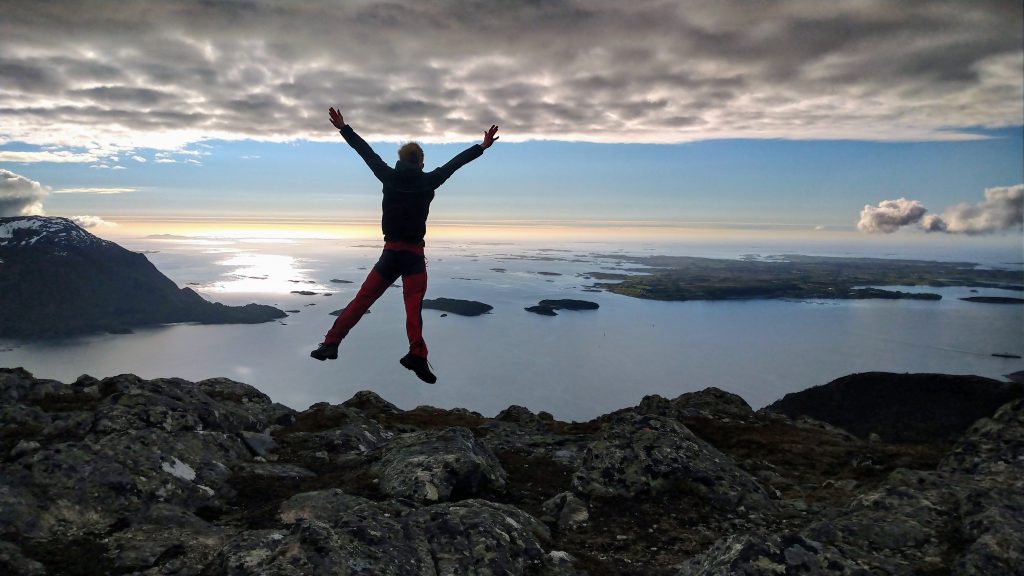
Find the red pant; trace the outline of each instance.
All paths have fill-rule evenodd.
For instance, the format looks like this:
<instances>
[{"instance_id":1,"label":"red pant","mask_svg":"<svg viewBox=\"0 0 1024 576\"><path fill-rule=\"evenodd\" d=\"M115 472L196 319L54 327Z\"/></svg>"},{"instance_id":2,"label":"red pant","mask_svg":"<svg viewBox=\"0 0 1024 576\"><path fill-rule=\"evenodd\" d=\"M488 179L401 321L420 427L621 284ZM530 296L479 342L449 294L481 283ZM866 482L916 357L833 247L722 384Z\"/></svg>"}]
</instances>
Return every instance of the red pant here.
<instances>
[{"instance_id":1,"label":"red pant","mask_svg":"<svg viewBox=\"0 0 1024 576\"><path fill-rule=\"evenodd\" d=\"M427 288L427 277L423 246L404 242L386 242L381 257L370 272L356 295L336 320L325 338L324 343L331 344L339 343L357 323L375 301L401 276L403 280L403 294L406 312L406 328L410 346L410 354L427 358L428 351L422 335L422 302Z\"/></svg>"}]
</instances>

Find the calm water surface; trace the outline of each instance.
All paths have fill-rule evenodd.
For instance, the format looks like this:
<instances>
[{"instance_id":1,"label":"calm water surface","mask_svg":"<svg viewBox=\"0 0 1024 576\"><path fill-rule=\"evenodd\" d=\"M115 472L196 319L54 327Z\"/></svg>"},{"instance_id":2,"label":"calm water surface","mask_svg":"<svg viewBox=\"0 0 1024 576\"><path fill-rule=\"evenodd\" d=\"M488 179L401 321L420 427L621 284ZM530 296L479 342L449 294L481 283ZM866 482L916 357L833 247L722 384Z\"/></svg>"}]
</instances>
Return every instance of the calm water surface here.
<instances>
[{"instance_id":1,"label":"calm water surface","mask_svg":"<svg viewBox=\"0 0 1024 576\"><path fill-rule=\"evenodd\" d=\"M977 294L965 288L927 289L942 293L942 301L806 301L656 302L582 290L594 282L579 275L621 267L614 258L596 259L591 254L620 250L627 253L736 257L743 254L813 253L831 255L869 255L838 245L814 252L797 246L692 245L688 246L571 244L549 245L438 243L428 246L429 296L479 300L495 306L491 314L470 318L424 310L425 333L439 384L424 385L396 362L407 350L400 288L388 291L343 343L339 360L321 363L307 357L334 320L328 313L345 305L379 254L377 242L259 242L138 239L123 245L144 252L157 267L180 285L190 285L209 299L231 304L266 303L294 312L285 320L261 325L213 326L180 325L138 330L136 334L93 336L46 344L0 343L0 366L23 366L37 376L69 381L84 373L99 377L131 372L147 378L176 376L191 380L224 376L252 384L278 401L300 410L317 401L340 402L367 388L406 409L422 404L469 408L490 416L513 403L551 412L560 419L581 420L637 403L645 394L676 395L713 385L741 395L756 409L785 395L853 372L872 371L959 373L997 377L1024 368L1024 361L991 357L992 352L1024 353L1024 307L967 303L957 298ZM541 317L522 310L543 298L582 298L600 303L600 310ZM888 253L893 257L963 259L947 252L931 255ZM1005 254L988 254L990 265L1021 260ZM979 294L1021 297L1019 293L984 289ZM291 294L292 289L318 292L313 296Z\"/></svg>"}]
</instances>

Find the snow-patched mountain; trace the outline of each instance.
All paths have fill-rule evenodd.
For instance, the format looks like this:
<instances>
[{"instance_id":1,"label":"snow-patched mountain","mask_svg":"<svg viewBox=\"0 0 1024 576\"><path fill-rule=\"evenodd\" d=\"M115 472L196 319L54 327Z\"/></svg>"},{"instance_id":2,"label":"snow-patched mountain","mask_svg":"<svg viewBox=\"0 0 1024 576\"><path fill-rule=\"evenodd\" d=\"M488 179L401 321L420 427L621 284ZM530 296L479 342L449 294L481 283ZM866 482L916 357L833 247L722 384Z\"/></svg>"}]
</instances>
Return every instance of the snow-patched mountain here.
<instances>
[{"instance_id":1,"label":"snow-patched mountain","mask_svg":"<svg viewBox=\"0 0 1024 576\"><path fill-rule=\"evenodd\" d=\"M58 248L77 246L81 247L90 246L110 246L114 243L99 238L88 232L77 225L70 219L58 217L27 216L14 218L0 218L0 246L15 247L23 247L32 246L38 248L49 247Z\"/></svg>"},{"instance_id":2,"label":"snow-patched mountain","mask_svg":"<svg viewBox=\"0 0 1024 576\"><path fill-rule=\"evenodd\" d=\"M227 306L207 301L189 288L181 288L157 270L144 255L127 250L113 242L96 237L66 218L29 216L0 219L0 338L30 339L58 337L101 331L124 332L133 327L180 322L219 323L260 323L287 316L282 310L266 305Z\"/></svg>"}]
</instances>

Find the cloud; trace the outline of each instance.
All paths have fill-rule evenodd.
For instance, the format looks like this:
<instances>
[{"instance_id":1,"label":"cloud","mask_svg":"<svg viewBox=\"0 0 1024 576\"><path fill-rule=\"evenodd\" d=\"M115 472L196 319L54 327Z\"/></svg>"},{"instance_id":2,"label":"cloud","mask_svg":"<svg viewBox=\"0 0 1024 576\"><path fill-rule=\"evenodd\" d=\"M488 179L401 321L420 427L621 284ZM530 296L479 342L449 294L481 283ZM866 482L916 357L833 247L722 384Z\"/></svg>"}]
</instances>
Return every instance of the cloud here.
<instances>
[{"instance_id":1,"label":"cloud","mask_svg":"<svg viewBox=\"0 0 1024 576\"><path fill-rule=\"evenodd\" d=\"M131 159L137 162L144 163L147 161L146 158L136 155L132 155Z\"/></svg>"},{"instance_id":2,"label":"cloud","mask_svg":"<svg viewBox=\"0 0 1024 576\"><path fill-rule=\"evenodd\" d=\"M1021 227L1024 220L1024 183L1013 186L989 188L985 190L985 198L982 202L972 205L964 203L948 208L939 216L928 215L921 225L927 230L969 234L984 234Z\"/></svg>"},{"instance_id":3,"label":"cloud","mask_svg":"<svg viewBox=\"0 0 1024 576\"><path fill-rule=\"evenodd\" d=\"M325 3L317 0L211 2L172 0L126 6L116 0L93 0L86 5L0 0L4 89L0 93L0 144L15 141L64 149L96 143L108 148L174 150L211 138L281 141L338 137L327 122L326 108L335 104L368 139L437 141L474 140L493 122L502 125L503 140L550 139L607 142L684 142L712 138L939 140L976 138L975 129L1021 125L1024 58L1021 3L996 0L969 2L810 2L794 0L751 4L743 0L697 3L633 0L629 2L468 2L457 0Z\"/></svg>"},{"instance_id":4,"label":"cloud","mask_svg":"<svg viewBox=\"0 0 1024 576\"><path fill-rule=\"evenodd\" d=\"M75 153L68 151L6 151L0 150L0 161L7 162L30 163L42 162L61 163L84 163L95 162L99 159L97 155L90 153Z\"/></svg>"},{"instance_id":5,"label":"cloud","mask_svg":"<svg viewBox=\"0 0 1024 576\"><path fill-rule=\"evenodd\" d=\"M52 191L55 194L89 194L108 195L135 192L137 188L117 187L110 187L106 188L96 187L84 187L80 188L64 188Z\"/></svg>"},{"instance_id":6,"label":"cloud","mask_svg":"<svg viewBox=\"0 0 1024 576\"><path fill-rule=\"evenodd\" d=\"M867 205L861 213L857 229L869 233L892 233L904 226L916 225L928 232L975 235L992 233L1024 227L1024 183L1012 186L988 188L984 193L985 199L977 204L962 203L944 210L941 215L929 214L921 202L903 198L883 201L877 206Z\"/></svg>"},{"instance_id":7,"label":"cloud","mask_svg":"<svg viewBox=\"0 0 1024 576\"><path fill-rule=\"evenodd\" d=\"M43 215L42 199L49 193L49 188L37 182L4 169L0 169L0 217L30 215Z\"/></svg>"},{"instance_id":8,"label":"cloud","mask_svg":"<svg viewBox=\"0 0 1024 576\"><path fill-rule=\"evenodd\" d=\"M895 200L887 200L880 202L878 206L866 205L861 212L859 221L857 225L858 229L867 233L892 233L906 225L918 223L927 211L920 201L900 198Z\"/></svg>"},{"instance_id":9,"label":"cloud","mask_svg":"<svg viewBox=\"0 0 1024 576\"><path fill-rule=\"evenodd\" d=\"M107 221L98 216L88 215L78 215L69 217L74 223L83 228L104 227L114 227L118 225L115 222Z\"/></svg>"}]
</instances>

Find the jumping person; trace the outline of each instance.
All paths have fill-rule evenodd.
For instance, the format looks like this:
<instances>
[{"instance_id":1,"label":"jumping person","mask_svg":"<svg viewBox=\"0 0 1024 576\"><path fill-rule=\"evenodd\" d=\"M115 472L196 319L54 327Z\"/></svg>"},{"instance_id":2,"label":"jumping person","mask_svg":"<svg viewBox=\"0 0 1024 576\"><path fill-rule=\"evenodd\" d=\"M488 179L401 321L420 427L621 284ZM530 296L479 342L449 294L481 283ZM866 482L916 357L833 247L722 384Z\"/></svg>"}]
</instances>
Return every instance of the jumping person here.
<instances>
[{"instance_id":1,"label":"jumping person","mask_svg":"<svg viewBox=\"0 0 1024 576\"><path fill-rule=\"evenodd\" d=\"M383 186L382 223L384 246L382 254L353 299L338 317L318 348L310 353L311 357L322 361L337 358L339 344L370 307L400 275L403 280L403 294L406 313L406 327L410 348L409 353L400 359L401 365L415 373L422 380L431 384L437 381L427 361L428 351L423 338L421 308L427 285L427 277L424 254L424 239L429 208L437 189L459 168L477 158L499 138L496 134L498 127L494 125L484 133L483 142L470 147L453 158L446 165L424 173L424 154L420 146L413 142L403 145L398 152L399 159L393 168L389 167L357 133L347 124L339 111L329 108L330 122L338 129L345 140L360 156Z\"/></svg>"}]
</instances>

